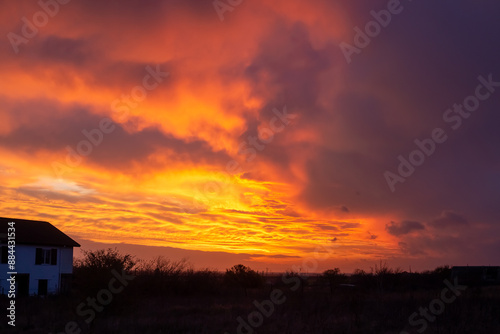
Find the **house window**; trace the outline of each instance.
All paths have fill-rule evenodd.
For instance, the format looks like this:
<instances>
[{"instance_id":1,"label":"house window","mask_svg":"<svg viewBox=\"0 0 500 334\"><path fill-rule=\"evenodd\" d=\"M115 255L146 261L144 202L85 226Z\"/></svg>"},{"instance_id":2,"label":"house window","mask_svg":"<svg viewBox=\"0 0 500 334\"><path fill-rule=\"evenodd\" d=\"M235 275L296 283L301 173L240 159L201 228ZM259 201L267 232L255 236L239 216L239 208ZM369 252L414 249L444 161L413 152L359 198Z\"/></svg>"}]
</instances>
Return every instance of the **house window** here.
<instances>
[{"instance_id":1,"label":"house window","mask_svg":"<svg viewBox=\"0 0 500 334\"><path fill-rule=\"evenodd\" d=\"M35 264L38 265L46 264L51 265L56 265L57 263L57 249L48 249L36 248L36 253Z\"/></svg>"}]
</instances>

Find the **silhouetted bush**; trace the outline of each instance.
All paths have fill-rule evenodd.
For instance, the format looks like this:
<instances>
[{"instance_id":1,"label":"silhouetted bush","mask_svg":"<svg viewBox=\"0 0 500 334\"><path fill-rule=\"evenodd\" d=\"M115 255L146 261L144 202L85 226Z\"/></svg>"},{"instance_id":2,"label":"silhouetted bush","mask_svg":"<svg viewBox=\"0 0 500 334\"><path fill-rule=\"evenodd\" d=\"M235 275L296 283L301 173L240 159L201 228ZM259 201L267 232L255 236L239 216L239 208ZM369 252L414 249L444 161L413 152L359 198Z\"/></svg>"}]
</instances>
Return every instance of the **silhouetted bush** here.
<instances>
[{"instance_id":1,"label":"silhouetted bush","mask_svg":"<svg viewBox=\"0 0 500 334\"><path fill-rule=\"evenodd\" d=\"M431 271L412 273L391 269L385 263L377 264L370 273L358 269L351 275L342 274L338 268L327 270L321 275L304 275L291 271L266 277L272 286L263 286L260 282L263 277L248 267L237 265L223 272L208 270L193 270L185 260L174 261L161 257L133 266L135 262L130 256L122 255L114 250L87 252L91 255L81 260L75 270L79 278L78 295L17 298L16 305L18 310L16 328L11 332L5 322L0 325L0 333L61 333L69 321L77 321L82 329L81 333L238 333L238 316L248 321L248 316L264 308L271 310L268 301L273 290L279 290L284 302L275 305L254 333L399 333L405 329L413 333L417 327L412 327L407 318L422 307L428 307L446 286L442 281L449 278L449 266L439 267ZM437 316L435 321L429 321L426 333L498 333L500 329L500 286L470 287L464 291ZM95 297L98 290L107 288L110 276L106 278L103 285L95 286L91 294L80 296L88 287L89 273L108 272L113 269L126 269L133 270L135 278L105 306L103 312L97 312L95 320L88 326L75 310L88 297ZM251 292L251 298L234 291L244 286ZM0 302L7 302L7 297L0 295ZM335 288L330 294L330 279Z\"/></svg>"},{"instance_id":2,"label":"silhouetted bush","mask_svg":"<svg viewBox=\"0 0 500 334\"><path fill-rule=\"evenodd\" d=\"M342 284L346 282L346 278L347 278L345 274L341 274L339 268L333 268L335 269L330 269L323 272L322 278L327 282L330 289L330 293L333 293L336 287L340 284Z\"/></svg>"},{"instance_id":3,"label":"silhouetted bush","mask_svg":"<svg viewBox=\"0 0 500 334\"><path fill-rule=\"evenodd\" d=\"M258 273L250 268L245 266L241 264L238 264L227 270L224 276L224 283L229 286L237 286L243 288L246 296L248 294L247 289L252 288L256 288L264 286L264 280L263 276Z\"/></svg>"},{"instance_id":4,"label":"silhouetted bush","mask_svg":"<svg viewBox=\"0 0 500 334\"><path fill-rule=\"evenodd\" d=\"M130 272L136 263L133 256L128 254L120 254L117 249L108 248L107 250L83 251L84 257L75 261L74 268L74 281L76 290L83 295L95 294L99 290L107 287L110 279L113 277L113 270L119 273L123 271Z\"/></svg>"}]
</instances>

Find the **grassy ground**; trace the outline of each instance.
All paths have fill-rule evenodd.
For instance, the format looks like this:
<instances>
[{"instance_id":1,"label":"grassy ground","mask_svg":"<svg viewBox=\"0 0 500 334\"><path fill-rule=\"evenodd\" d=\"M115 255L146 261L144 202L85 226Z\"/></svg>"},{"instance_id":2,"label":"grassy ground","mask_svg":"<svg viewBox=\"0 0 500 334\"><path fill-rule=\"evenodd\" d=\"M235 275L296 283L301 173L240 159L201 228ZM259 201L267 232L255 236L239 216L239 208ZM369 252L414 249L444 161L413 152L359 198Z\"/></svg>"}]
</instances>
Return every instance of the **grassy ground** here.
<instances>
[{"instance_id":1,"label":"grassy ground","mask_svg":"<svg viewBox=\"0 0 500 334\"><path fill-rule=\"evenodd\" d=\"M304 284L294 292L291 285L268 285L255 289L248 289L247 294L243 289L223 287L209 292L186 293L182 295L171 293L156 294L150 289L144 289L143 282L136 280L122 292L113 296L113 300L88 324L84 321L88 316L79 315L76 308L89 297L76 292L69 296L29 297L16 299L16 328L9 327L5 316L0 325L0 333L66 333L65 328L69 322L75 321L79 328L68 328L70 333L106 333L260 333L399 333L404 330L410 333L415 333L424 326L421 319L418 326L411 326L408 319L414 312L418 312L420 307L428 308L432 300L439 299L445 284L431 288L412 288L393 291L389 289L349 287L336 286L332 291L325 285L308 286ZM450 304L445 304L444 310L431 321L426 321L425 333L500 333L500 286L488 287L469 287ZM270 306L265 309L266 315L259 316L254 302L271 301L271 292L276 289L282 292L280 306L273 303L272 312ZM3 309L7 308L8 298L2 297L1 304ZM242 327L238 321L239 316L249 325Z\"/></svg>"}]
</instances>

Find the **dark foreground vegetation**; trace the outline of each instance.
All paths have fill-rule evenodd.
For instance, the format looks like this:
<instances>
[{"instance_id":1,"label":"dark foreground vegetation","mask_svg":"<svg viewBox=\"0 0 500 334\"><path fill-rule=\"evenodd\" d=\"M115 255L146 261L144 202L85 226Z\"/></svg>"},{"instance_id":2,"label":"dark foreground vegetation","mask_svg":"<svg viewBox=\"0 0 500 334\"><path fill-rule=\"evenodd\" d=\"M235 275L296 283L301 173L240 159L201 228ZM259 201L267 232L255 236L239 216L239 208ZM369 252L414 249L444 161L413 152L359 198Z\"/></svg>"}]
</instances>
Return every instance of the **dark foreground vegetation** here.
<instances>
[{"instance_id":1,"label":"dark foreground vegetation","mask_svg":"<svg viewBox=\"0 0 500 334\"><path fill-rule=\"evenodd\" d=\"M105 251L87 252L84 259L75 264L73 291L65 295L49 296L18 297L16 303L16 328L8 327L6 317L0 324L1 333L213 333L425 333L500 333L500 286L461 286L451 280L449 267L440 267L431 272L409 273L391 269L381 262L368 273L360 270L351 275L342 274L338 269L331 269L320 275L305 277L291 271L281 275L264 275L242 265L237 265L222 273L210 270L193 271L185 261L173 262L161 257L149 262L139 261L110 249ZM3 295L1 301L2 309L6 310L8 299Z\"/></svg>"}]
</instances>

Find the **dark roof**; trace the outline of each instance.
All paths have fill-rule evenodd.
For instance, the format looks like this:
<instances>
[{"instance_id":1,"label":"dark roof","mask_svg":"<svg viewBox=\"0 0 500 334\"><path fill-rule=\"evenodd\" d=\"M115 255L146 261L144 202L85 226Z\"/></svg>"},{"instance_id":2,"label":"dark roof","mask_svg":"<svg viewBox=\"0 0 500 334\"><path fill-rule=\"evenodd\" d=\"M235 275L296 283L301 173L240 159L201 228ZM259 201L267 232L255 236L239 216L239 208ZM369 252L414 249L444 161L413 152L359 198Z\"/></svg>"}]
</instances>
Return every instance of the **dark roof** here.
<instances>
[{"instance_id":1,"label":"dark roof","mask_svg":"<svg viewBox=\"0 0 500 334\"><path fill-rule=\"evenodd\" d=\"M455 270L468 270L472 271L473 270L482 270L486 268L486 269L491 268L500 268L500 266L454 266L450 269Z\"/></svg>"},{"instance_id":2,"label":"dark roof","mask_svg":"<svg viewBox=\"0 0 500 334\"><path fill-rule=\"evenodd\" d=\"M80 247L80 245L68 236L51 224L47 222L43 221L28 220L11 218L6 218L0 217L0 241L6 244L8 227L10 227L7 222L15 222L15 238L16 244L43 245L50 246L73 247Z\"/></svg>"}]
</instances>

